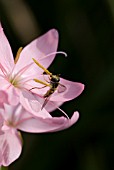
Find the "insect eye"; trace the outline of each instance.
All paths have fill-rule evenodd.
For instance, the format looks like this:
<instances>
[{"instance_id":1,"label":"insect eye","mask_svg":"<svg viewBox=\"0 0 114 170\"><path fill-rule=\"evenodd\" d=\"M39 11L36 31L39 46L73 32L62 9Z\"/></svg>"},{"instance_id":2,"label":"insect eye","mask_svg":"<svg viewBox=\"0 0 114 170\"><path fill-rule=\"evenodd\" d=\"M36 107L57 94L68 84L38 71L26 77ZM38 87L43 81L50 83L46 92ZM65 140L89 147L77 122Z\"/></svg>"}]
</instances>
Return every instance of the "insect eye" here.
<instances>
[{"instance_id":1,"label":"insect eye","mask_svg":"<svg viewBox=\"0 0 114 170\"><path fill-rule=\"evenodd\" d=\"M52 79L51 80L55 82L56 80L57 82L56 78L52 77Z\"/></svg>"},{"instance_id":2,"label":"insect eye","mask_svg":"<svg viewBox=\"0 0 114 170\"><path fill-rule=\"evenodd\" d=\"M60 79L59 76L57 80L59 83Z\"/></svg>"}]
</instances>

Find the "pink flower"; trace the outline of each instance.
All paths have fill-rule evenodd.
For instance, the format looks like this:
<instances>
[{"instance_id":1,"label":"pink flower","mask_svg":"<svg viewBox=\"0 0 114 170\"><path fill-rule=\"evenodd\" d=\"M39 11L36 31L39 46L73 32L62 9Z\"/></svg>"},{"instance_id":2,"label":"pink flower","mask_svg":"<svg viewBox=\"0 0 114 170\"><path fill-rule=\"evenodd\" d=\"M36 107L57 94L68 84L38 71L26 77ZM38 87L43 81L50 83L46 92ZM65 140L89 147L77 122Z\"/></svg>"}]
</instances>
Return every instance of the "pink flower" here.
<instances>
[{"instance_id":1,"label":"pink flower","mask_svg":"<svg viewBox=\"0 0 114 170\"><path fill-rule=\"evenodd\" d=\"M57 47L58 43L58 32L54 29L51 30L42 36L35 40L25 47L22 51L20 50L18 51L17 56L15 61L14 61L12 52L8 41L5 35L1 26L0 24L0 79L0 83L1 81L0 89L3 90L7 90L8 94L8 100L9 104L15 105L19 103L20 102L27 110L31 109L31 113L35 115L39 116L44 100L43 96L46 92L48 88L48 87L41 89L35 89L32 91L29 89L36 87L43 86L33 81L36 77L37 78L44 81L43 70L34 63L32 59L33 58L35 59L46 68L50 65L53 60L55 56ZM44 109L48 111L52 111L65 102L71 100L75 98L81 94L84 88L84 85L80 83L74 82L73 82L60 78L60 83L64 85L65 85L66 89L63 93L54 92L49 101L52 101L47 103ZM61 53L65 54L66 53L60 52Z\"/></svg>"},{"instance_id":2,"label":"pink flower","mask_svg":"<svg viewBox=\"0 0 114 170\"><path fill-rule=\"evenodd\" d=\"M53 132L65 129L72 125L77 121L79 116L78 112L75 112L71 119L68 119L64 117L52 117L44 108L41 112L41 117L36 117L31 114L31 113L24 109L22 105L20 104L13 106L6 104L4 104L4 108L1 108L0 111L0 166L8 166L20 156L22 149L22 144L21 135L19 131L17 130L19 130L32 133L36 133Z\"/></svg>"},{"instance_id":3,"label":"pink flower","mask_svg":"<svg viewBox=\"0 0 114 170\"><path fill-rule=\"evenodd\" d=\"M23 49L19 49L15 61L14 61L12 52L8 41L0 24L0 83L1 81L0 88L0 166L7 166L17 159L20 155L22 150L22 143L20 134L18 130L32 133L36 133L53 132L65 129L71 126L78 120L79 116L79 112L74 112L73 116L69 119L65 112L58 107L65 102L73 99L80 95L84 89L84 85L80 83L70 81L60 78L60 83L66 88L64 92L60 93L56 90L51 96L46 104L43 108L42 106L45 100L44 96L49 88L48 86L44 88L38 89L43 85L35 82L34 79L38 79L44 82L50 81L48 75L42 76L43 70L34 63L33 58L46 68L51 64L55 56L57 48L58 42L58 32L54 29L50 30L45 34L32 42ZM67 117L52 117L48 112L52 111L57 108ZM64 54L66 53L60 52ZM30 89L35 88L32 90Z\"/></svg>"},{"instance_id":4,"label":"pink flower","mask_svg":"<svg viewBox=\"0 0 114 170\"><path fill-rule=\"evenodd\" d=\"M1 24L0 27L0 89L4 90L8 90L7 91L9 95L8 102L14 105L18 103L20 99L19 100L20 93L22 93L25 89L29 91L30 87L28 87L28 81L31 85L31 83L36 76L44 72L36 66L33 61L32 58L34 58L44 65L47 69L53 60L54 59L57 48L58 42L58 32L54 29L51 30L42 36L36 39L28 45L21 51L20 49L18 52L16 58L14 62L12 51L9 43L4 33Z\"/></svg>"}]
</instances>

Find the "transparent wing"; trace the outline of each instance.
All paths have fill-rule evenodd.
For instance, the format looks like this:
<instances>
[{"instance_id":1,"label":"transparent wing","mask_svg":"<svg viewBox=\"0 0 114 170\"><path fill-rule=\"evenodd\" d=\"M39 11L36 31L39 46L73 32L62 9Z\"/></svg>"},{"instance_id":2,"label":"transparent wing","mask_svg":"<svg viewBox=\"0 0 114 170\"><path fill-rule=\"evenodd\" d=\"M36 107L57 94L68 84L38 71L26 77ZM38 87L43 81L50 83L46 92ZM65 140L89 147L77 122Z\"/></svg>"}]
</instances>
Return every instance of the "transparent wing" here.
<instances>
[{"instance_id":1,"label":"transparent wing","mask_svg":"<svg viewBox=\"0 0 114 170\"><path fill-rule=\"evenodd\" d=\"M61 93L65 91L66 90L66 86L63 85L59 83L57 90L58 90L58 93Z\"/></svg>"},{"instance_id":2,"label":"transparent wing","mask_svg":"<svg viewBox=\"0 0 114 170\"><path fill-rule=\"evenodd\" d=\"M46 98L45 97L44 104L43 102L41 110L45 107L49 100L51 96L50 96Z\"/></svg>"}]
</instances>

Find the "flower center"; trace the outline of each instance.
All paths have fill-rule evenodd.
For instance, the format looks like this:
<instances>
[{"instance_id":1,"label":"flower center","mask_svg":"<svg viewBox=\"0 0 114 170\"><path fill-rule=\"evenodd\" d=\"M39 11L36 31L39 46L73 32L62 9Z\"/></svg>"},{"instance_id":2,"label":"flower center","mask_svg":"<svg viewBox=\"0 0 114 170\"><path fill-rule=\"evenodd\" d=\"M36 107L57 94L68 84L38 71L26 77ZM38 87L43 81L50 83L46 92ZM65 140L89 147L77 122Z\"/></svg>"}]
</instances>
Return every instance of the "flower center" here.
<instances>
[{"instance_id":1,"label":"flower center","mask_svg":"<svg viewBox=\"0 0 114 170\"><path fill-rule=\"evenodd\" d=\"M16 87L19 87L19 83L20 79L16 76L18 75L14 75L13 78L11 75L10 82L11 84ZM18 50L14 61L15 63L16 64L20 56L21 50L22 52L22 48L21 46Z\"/></svg>"},{"instance_id":2,"label":"flower center","mask_svg":"<svg viewBox=\"0 0 114 170\"><path fill-rule=\"evenodd\" d=\"M18 88L20 85L20 84L19 80L20 82L19 78L15 78L15 75L14 77L10 79L10 83L14 86Z\"/></svg>"}]
</instances>

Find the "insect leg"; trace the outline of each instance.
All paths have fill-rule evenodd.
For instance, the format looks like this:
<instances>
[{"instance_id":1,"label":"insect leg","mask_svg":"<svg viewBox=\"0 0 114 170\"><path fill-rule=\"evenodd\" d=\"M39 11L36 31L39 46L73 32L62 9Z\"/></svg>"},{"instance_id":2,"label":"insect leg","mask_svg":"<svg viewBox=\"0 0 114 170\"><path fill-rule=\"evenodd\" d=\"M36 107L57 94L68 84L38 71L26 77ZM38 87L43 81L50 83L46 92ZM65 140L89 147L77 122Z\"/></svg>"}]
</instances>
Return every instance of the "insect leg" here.
<instances>
[{"instance_id":1,"label":"insect leg","mask_svg":"<svg viewBox=\"0 0 114 170\"><path fill-rule=\"evenodd\" d=\"M39 88L41 87L34 87L29 90L30 91L34 89L41 89L46 87L48 86L42 86L44 87Z\"/></svg>"}]
</instances>

